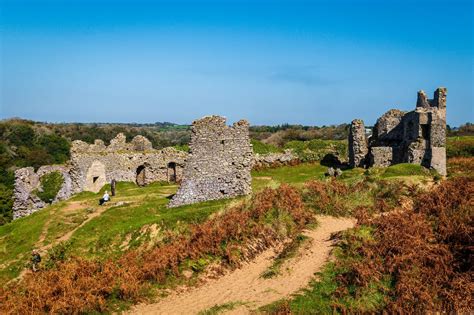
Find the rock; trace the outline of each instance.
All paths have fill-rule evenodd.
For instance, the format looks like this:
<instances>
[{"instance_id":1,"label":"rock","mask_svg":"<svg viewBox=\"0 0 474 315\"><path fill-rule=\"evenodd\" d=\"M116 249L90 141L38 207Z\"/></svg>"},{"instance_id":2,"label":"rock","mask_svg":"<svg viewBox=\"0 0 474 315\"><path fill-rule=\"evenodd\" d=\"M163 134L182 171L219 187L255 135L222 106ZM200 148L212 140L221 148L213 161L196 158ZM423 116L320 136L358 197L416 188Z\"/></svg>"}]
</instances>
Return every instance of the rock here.
<instances>
[{"instance_id":1,"label":"rock","mask_svg":"<svg viewBox=\"0 0 474 315\"><path fill-rule=\"evenodd\" d=\"M330 177L334 177L335 175L335 171L333 167L329 167L326 172L325 175L325 176Z\"/></svg>"},{"instance_id":2,"label":"rock","mask_svg":"<svg viewBox=\"0 0 474 315\"><path fill-rule=\"evenodd\" d=\"M343 172L342 171L340 168L336 168L335 173L334 171L334 176L337 177L341 176Z\"/></svg>"},{"instance_id":3,"label":"rock","mask_svg":"<svg viewBox=\"0 0 474 315\"><path fill-rule=\"evenodd\" d=\"M281 153L256 154L255 153L253 160L253 167L256 169L268 168L285 165L290 165L299 161L298 157L290 148Z\"/></svg>"}]
</instances>

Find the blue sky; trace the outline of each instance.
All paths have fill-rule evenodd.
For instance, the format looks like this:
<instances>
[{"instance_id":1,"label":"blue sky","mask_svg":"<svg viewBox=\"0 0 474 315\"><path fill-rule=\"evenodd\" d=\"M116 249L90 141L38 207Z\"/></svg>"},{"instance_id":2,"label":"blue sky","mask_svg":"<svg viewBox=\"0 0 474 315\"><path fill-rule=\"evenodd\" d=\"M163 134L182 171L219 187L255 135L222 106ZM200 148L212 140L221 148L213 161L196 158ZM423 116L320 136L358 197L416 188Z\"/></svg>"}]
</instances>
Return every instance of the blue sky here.
<instances>
[{"instance_id":1,"label":"blue sky","mask_svg":"<svg viewBox=\"0 0 474 315\"><path fill-rule=\"evenodd\" d=\"M469 0L299 1L242 0L238 1L105 1L44 1L0 0L0 118L17 117L54 122L145 122L168 121L187 124L204 115L215 114L226 116L230 122L246 117L252 124L275 124L290 123L310 125L325 125L349 122L354 118L363 118L369 126L390 107L410 110L415 107L417 90L424 89L430 96L437 86L448 87L448 124L455 125L474 121L473 36L473 1Z\"/></svg>"}]
</instances>

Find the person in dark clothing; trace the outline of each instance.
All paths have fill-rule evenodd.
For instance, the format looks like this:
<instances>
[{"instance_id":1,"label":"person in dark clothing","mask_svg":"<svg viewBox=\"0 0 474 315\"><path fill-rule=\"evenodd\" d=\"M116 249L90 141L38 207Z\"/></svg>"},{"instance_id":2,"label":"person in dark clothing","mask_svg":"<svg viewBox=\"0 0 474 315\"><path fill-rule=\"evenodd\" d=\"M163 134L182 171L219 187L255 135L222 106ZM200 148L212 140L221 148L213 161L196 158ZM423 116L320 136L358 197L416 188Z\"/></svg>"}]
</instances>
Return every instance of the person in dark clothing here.
<instances>
[{"instance_id":1,"label":"person in dark clothing","mask_svg":"<svg viewBox=\"0 0 474 315\"><path fill-rule=\"evenodd\" d=\"M33 272L37 272L39 269L39 264L41 261L41 257L38 251L36 249L32 251L31 263L31 267Z\"/></svg>"},{"instance_id":2,"label":"person in dark clothing","mask_svg":"<svg viewBox=\"0 0 474 315\"><path fill-rule=\"evenodd\" d=\"M111 195L114 196L115 196L116 183L115 179L112 179L111 184Z\"/></svg>"}]
</instances>

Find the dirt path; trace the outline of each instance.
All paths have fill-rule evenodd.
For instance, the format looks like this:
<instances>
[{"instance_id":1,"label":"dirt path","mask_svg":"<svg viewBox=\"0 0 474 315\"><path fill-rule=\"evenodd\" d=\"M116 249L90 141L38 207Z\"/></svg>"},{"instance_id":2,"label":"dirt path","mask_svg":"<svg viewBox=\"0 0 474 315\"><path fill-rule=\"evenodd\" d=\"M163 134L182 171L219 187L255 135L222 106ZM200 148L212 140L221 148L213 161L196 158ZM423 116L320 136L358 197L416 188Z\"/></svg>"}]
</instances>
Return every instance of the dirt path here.
<instances>
[{"instance_id":1,"label":"dirt path","mask_svg":"<svg viewBox=\"0 0 474 315\"><path fill-rule=\"evenodd\" d=\"M90 221L95 218L99 216L104 212L110 208L116 206L116 203L110 203L105 206L98 206L92 213L88 214L87 218L80 224L76 227L60 237L53 242L38 249L42 252L44 252L51 248L55 245L65 241L69 240L74 233ZM66 208L62 211L70 211L80 209L83 204L78 202L79 203L72 203Z\"/></svg>"},{"instance_id":2,"label":"dirt path","mask_svg":"<svg viewBox=\"0 0 474 315\"><path fill-rule=\"evenodd\" d=\"M42 255L44 254L55 245L65 241L69 240L74 233L80 228L93 219L99 216L104 212L111 207L116 206L116 203L106 206L98 207L95 211L89 214L86 219L82 223L53 242L49 244L45 245L44 244L51 219L48 220L43 227L42 231L38 240L35 247ZM65 208L59 211L69 212L80 209L85 206L85 203L77 201L78 202L72 202ZM31 272L31 270L27 268L24 268L17 277L9 281L8 283L22 279L26 274Z\"/></svg>"},{"instance_id":3,"label":"dirt path","mask_svg":"<svg viewBox=\"0 0 474 315\"><path fill-rule=\"evenodd\" d=\"M319 216L317 220L321 223L316 229L305 233L310 239L310 243L302 249L298 255L285 263L279 276L265 280L259 276L270 267L275 256L274 250L270 249L264 252L253 261L244 265L239 269L233 271L216 280L212 280L198 287L182 293L174 293L154 304L144 305L138 305L131 310L131 314L196 314L217 305L235 302L244 304L231 311L234 314L245 314L256 308L273 302L288 296L306 286L314 276L315 272L319 271L329 257L332 243L330 237L332 233L348 229L354 225L354 221L350 219Z\"/></svg>"},{"instance_id":4,"label":"dirt path","mask_svg":"<svg viewBox=\"0 0 474 315\"><path fill-rule=\"evenodd\" d=\"M81 208L82 206L82 202L77 201L69 203L64 209L57 210L53 213L50 216L46 222L43 227L39 238L37 242L36 243L35 248L43 249L42 248L46 246L44 246L44 242L46 238L50 223L51 223L53 217L57 212L61 211L66 212L70 212Z\"/></svg>"}]
</instances>

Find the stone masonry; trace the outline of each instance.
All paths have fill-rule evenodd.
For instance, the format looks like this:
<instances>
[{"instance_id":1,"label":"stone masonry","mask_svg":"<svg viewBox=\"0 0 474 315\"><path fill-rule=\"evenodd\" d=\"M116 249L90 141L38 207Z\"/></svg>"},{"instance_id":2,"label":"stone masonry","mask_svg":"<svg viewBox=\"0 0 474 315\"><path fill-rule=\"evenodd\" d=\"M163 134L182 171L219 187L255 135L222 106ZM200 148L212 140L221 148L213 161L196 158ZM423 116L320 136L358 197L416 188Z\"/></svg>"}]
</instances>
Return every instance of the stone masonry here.
<instances>
[{"instance_id":1,"label":"stone masonry","mask_svg":"<svg viewBox=\"0 0 474 315\"><path fill-rule=\"evenodd\" d=\"M218 116L208 116L193 122L190 146L190 154L186 162L181 186L176 194L169 203L169 207L173 207L205 201L234 197L251 193L251 171L253 158L252 147L249 136L249 123L243 119L232 126L227 126L225 118Z\"/></svg>"},{"instance_id":2,"label":"stone masonry","mask_svg":"<svg viewBox=\"0 0 474 315\"><path fill-rule=\"evenodd\" d=\"M350 167L360 167L365 165L368 152L368 148L367 139L366 139L364 122L358 119L354 119L351 124L349 138L349 157Z\"/></svg>"},{"instance_id":3,"label":"stone masonry","mask_svg":"<svg viewBox=\"0 0 474 315\"><path fill-rule=\"evenodd\" d=\"M13 210L13 219L29 215L34 212L46 206L45 202L44 202L32 192L37 189L41 189L40 180L42 176L56 171L62 174L63 179L63 183L58 193L52 203L67 199L72 195L72 181L69 173L69 169L67 166L57 165L52 165L50 166L41 166L36 173L33 167L29 167L18 169L15 173L14 201Z\"/></svg>"},{"instance_id":4,"label":"stone masonry","mask_svg":"<svg viewBox=\"0 0 474 315\"><path fill-rule=\"evenodd\" d=\"M442 175L446 175L446 102L447 88L438 88L434 93L434 99L428 99L424 91L419 91L415 110L407 113L394 109L390 110L378 119L374 127L372 136L368 139L359 131L356 138L354 130L360 128L360 120L353 121L349 138L350 165L354 167L361 166L373 166L384 167L400 163L406 163L419 164L430 169L434 169ZM366 155L359 149L369 142L368 149Z\"/></svg>"},{"instance_id":5,"label":"stone masonry","mask_svg":"<svg viewBox=\"0 0 474 315\"><path fill-rule=\"evenodd\" d=\"M153 149L150 141L142 136L137 136L129 143L126 142L126 138L123 134L119 134L113 139L112 139L109 146L105 146L102 140L95 140L94 144L88 144L82 141L73 141L71 151L71 176L73 180L73 188L74 192L86 191L98 192L104 185L112 180L134 182L141 186L160 181L176 182L181 180L183 168L187 153L171 148L165 148L161 150L157 150Z\"/></svg>"},{"instance_id":6,"label":"stone masonry","mask_svg":"<svg viewBox=\"0 0 474 315\"><path fill-rule=\"evenodd\" d=\"M62 174L64 182L53 203L58 201L67 199L73 194L84 191L99 192L104 185L112 180L134 182L141 186L154 182L160 181L177 182L181 181L185 161L188 153L171 148L165 148L161 150L153 149L151 142L143 136L137 136L128 144L123 134L118 134L107 147L102 140L95 140L94 144L89 144L82 141L73 141L71 151L71 158L66 165L41 166L36 173L32 167L18 169L15 173L15 180L13 214L14 219L28 215L44 207L46 204L35 195L33 191L41 188L40 178L46 174L57 170Z\"/></svg>"}]
</instances>

